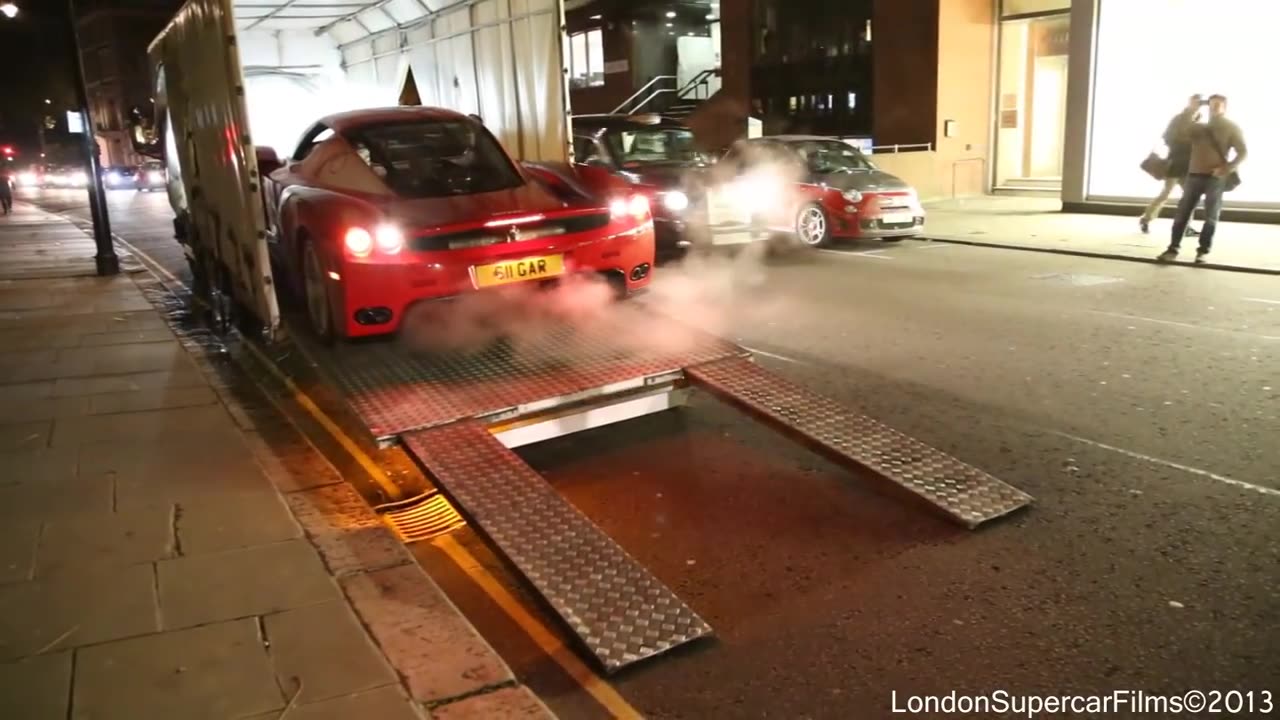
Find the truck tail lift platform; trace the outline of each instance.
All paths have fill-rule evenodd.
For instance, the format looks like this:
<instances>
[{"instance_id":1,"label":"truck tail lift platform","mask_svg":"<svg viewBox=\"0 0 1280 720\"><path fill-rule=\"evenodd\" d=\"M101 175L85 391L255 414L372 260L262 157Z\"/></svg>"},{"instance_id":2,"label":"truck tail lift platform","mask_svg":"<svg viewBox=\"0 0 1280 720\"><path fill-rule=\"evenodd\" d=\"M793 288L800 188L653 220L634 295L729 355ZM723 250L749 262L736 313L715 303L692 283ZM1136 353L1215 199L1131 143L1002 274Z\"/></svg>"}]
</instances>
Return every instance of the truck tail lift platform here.
<instances>
[{"instance_id":1,"label":"truck tail lift platform","mask_svg":"<svg viewBox=\"0 0 1280 720\"><path fill-rule=\"evenodd\" d=\"M475 354L421 355L392 342L326 348L299 338L307 354L342 391L352 410L380 444L399 443L468 520L537 591L609 672L711 633L707 623L567 501L510 449L524 445L684 405L688 390L699 387L837 463L878 480L886 490L915 501L970 529L1029 504L1031 497L981 471L757 366L742 348L669 321L683 340L679 350L637 351L634 342L620 342L612 330L630 325L655 326L640 303L619 307L608 327L586 328L565 325L548 329L541 345L552 350L519 350L499 342Z\"/></svg>"},{"instance_id":2,"label":"truck tail lift platform","mask_svg":"<svg viewBox=\"0 0 1280 720\"><path fill-rule=\"evenodd\" d=\"M472 354L423 354L395 342L324 345L300 335L294 339L341 391L353 412L379 443L402 445L467 519L534 588L609 673L711 633L708 624L517 457L511 448L676 407L699 387L816 451L969 528L1028 505L1031 497L970 466L758 367L743 348L672 322L668 327L684 341L647 348L619 337L618 329L656 326L641 303L623 303L607 325L552 325L540 336L542 351L498 341ZM320 113L398 103L411 73L423 103L477 114L521 160L563 162L571 157L571 132L564 13L567 0L351 0L344 4L318 4L307 0L190 0L150 47L156 105L155 154L165 157L176 227L194 267L206 268L204 294L217 304L230 299L272 336L281 329L254 145L288 146Z\"/></svg>"}]
</instances>

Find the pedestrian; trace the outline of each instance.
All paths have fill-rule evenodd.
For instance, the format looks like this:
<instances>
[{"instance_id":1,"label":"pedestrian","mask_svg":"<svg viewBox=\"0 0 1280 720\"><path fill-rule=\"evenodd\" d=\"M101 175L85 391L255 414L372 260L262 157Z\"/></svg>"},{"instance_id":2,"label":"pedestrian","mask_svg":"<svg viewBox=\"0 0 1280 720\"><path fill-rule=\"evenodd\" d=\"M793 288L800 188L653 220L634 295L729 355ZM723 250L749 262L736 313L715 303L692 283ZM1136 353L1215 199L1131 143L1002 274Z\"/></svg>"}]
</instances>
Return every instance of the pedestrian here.
<instances>
[{"instance_id":1,"label":"pedestrian","mask_svg":"<svg viewBox=\"0 0 1280 720\"><path fill-rule=\"evenodd\" d=\"M10 175L6 172L0 172L0 206L5 216L10 214L12 207L12 180Z\"/></svg>"},{"instance_id":2,"label":"pedestrian","mask_svg":"<svg viewBox=\"0 0 1280 720\"><path fill-rule=\"evenodd\" d=\"M1163 135L1164 142L1168 148L1168 156L1166 160L1162 189L1147 207L1140 219L1140 228L1143 233L1149 233L1150 222L1158 217L1174 187L1182 183L1188 171L1190 156L1190 132L1199 120L1200 109L1206 102L1201 94L1190 95L1187 105L1169 121ZM1187 234L1193 236L1199 234L1193 228L1187 228Z\"/></svg>"},{"instance_id":3,"label":"pedestrian","mask_svg":"<svg viewBox=\"0 0 1280 720\"><path fill-rule=\"evenodd\" d=\"M1241 128L1226 116L1227 98L1219 93L1209 97L1209 120L1203 124L1196 124L1190 132L1191 148L1188 172L1173 224L1170 247L1158 257L1162 262L1176 259L1184 232L1199 202L1203 197L1205 218L1200 236L1196 262L1202 263L1211 250L1223 199L1223 193L1234 189L1240 182L1237 169L1247 157L1247 148Z\"/></svg>"}]
</instances>

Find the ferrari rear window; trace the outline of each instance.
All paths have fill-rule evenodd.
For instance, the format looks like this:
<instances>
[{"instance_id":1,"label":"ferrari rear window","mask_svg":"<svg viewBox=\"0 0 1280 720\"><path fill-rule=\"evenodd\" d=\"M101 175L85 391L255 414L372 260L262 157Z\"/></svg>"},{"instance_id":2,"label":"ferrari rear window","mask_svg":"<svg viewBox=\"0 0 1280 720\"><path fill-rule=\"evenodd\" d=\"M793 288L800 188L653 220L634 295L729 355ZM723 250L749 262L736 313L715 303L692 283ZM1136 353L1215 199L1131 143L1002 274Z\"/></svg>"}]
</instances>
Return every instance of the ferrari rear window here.
<instances>
[{"instance_id":1,"label":"ferrari rear window","mask_svg":"<svg viewBox=\"0 0 1280 720\"><path fill-rule=\"evenodd\" d=\"M523 180L493 137L480 126L471 122L442 120L402 122L365 127L353 135L351 142L360 157L399 195L412 198L442 197L490 192L519 186Z\"/></svg>"}]
</instances>

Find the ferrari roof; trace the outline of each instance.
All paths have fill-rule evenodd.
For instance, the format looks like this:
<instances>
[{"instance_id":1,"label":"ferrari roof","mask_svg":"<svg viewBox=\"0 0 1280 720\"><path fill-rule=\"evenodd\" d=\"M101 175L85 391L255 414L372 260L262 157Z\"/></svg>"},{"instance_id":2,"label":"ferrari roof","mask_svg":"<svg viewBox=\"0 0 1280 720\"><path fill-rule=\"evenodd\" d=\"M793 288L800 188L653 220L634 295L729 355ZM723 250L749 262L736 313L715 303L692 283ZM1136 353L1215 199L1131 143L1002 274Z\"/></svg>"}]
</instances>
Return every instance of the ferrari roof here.
<instances>
[{"instance_id":1,"label":"ferrari roof","mask_svg":"<svg viewBox=\"0 0 1280 720\"><path fill-rule=\"evenodd\" d=\"M333 128L336 132L343 133L355 130L363 126L416 120L458 120L467 118L464 114L449 109L415 106L355 110L333 114L322 118L321 122Z\"/></svg>"},{"instance_id":2,"label":"ferrari roof","mask_svg":"<svg viewBox=\"0 0 1280 720\"><path fill-rule=\"evenodd\" d=\"M414 25L441 11L470 0L233 0L238 29L243 30L310 30L318 34L330 33L340 44L354 41L390 30Z\"/></svg>"}]
</instances>

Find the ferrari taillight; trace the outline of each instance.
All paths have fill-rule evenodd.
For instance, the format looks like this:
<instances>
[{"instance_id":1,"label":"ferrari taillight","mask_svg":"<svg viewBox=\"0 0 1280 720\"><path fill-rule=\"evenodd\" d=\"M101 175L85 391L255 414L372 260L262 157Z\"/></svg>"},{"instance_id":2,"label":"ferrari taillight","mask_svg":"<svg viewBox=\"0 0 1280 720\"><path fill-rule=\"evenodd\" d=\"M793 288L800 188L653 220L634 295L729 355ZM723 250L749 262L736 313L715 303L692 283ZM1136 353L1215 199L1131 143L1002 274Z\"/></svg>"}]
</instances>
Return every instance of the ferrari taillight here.
<instances>
[{"instance_id":1,"label":"ferrari taillight","mask_svg":"<svg viewBox=\"0 0 1280 720\"><path fill-rule=\"evenodd\" d=\"M391 255L397 254L404 248L404 238L403 234L399 228L393 225L384 224L377 227L374 234L374 241L379 251L383 253Z\"/></svg>"},{"instance_id":2,"label":"ferrari taillight","mask_svg":"<svg viewBox=\"0 0 1280 720\"><path fill-rule=\"evenodd\" d=\"M646 196L637 194L627 198L615 198L610 205L611 214L616 220L629 215L639 221L648 219L650 212L650 202Z\"/></svg>"},{"instance_id":3,"label":"ferrari taillight","mask_svg":"<svg viewBox=\"0 0 1280 720\"><path fill-rule=\"evenodd\" d=\"M357 257L366 257L371 253L374 243L374 239L367 230L361 227L351 227L346 233L344 239L344 243L348 252Z\"/></svg>"}]
</instances>

